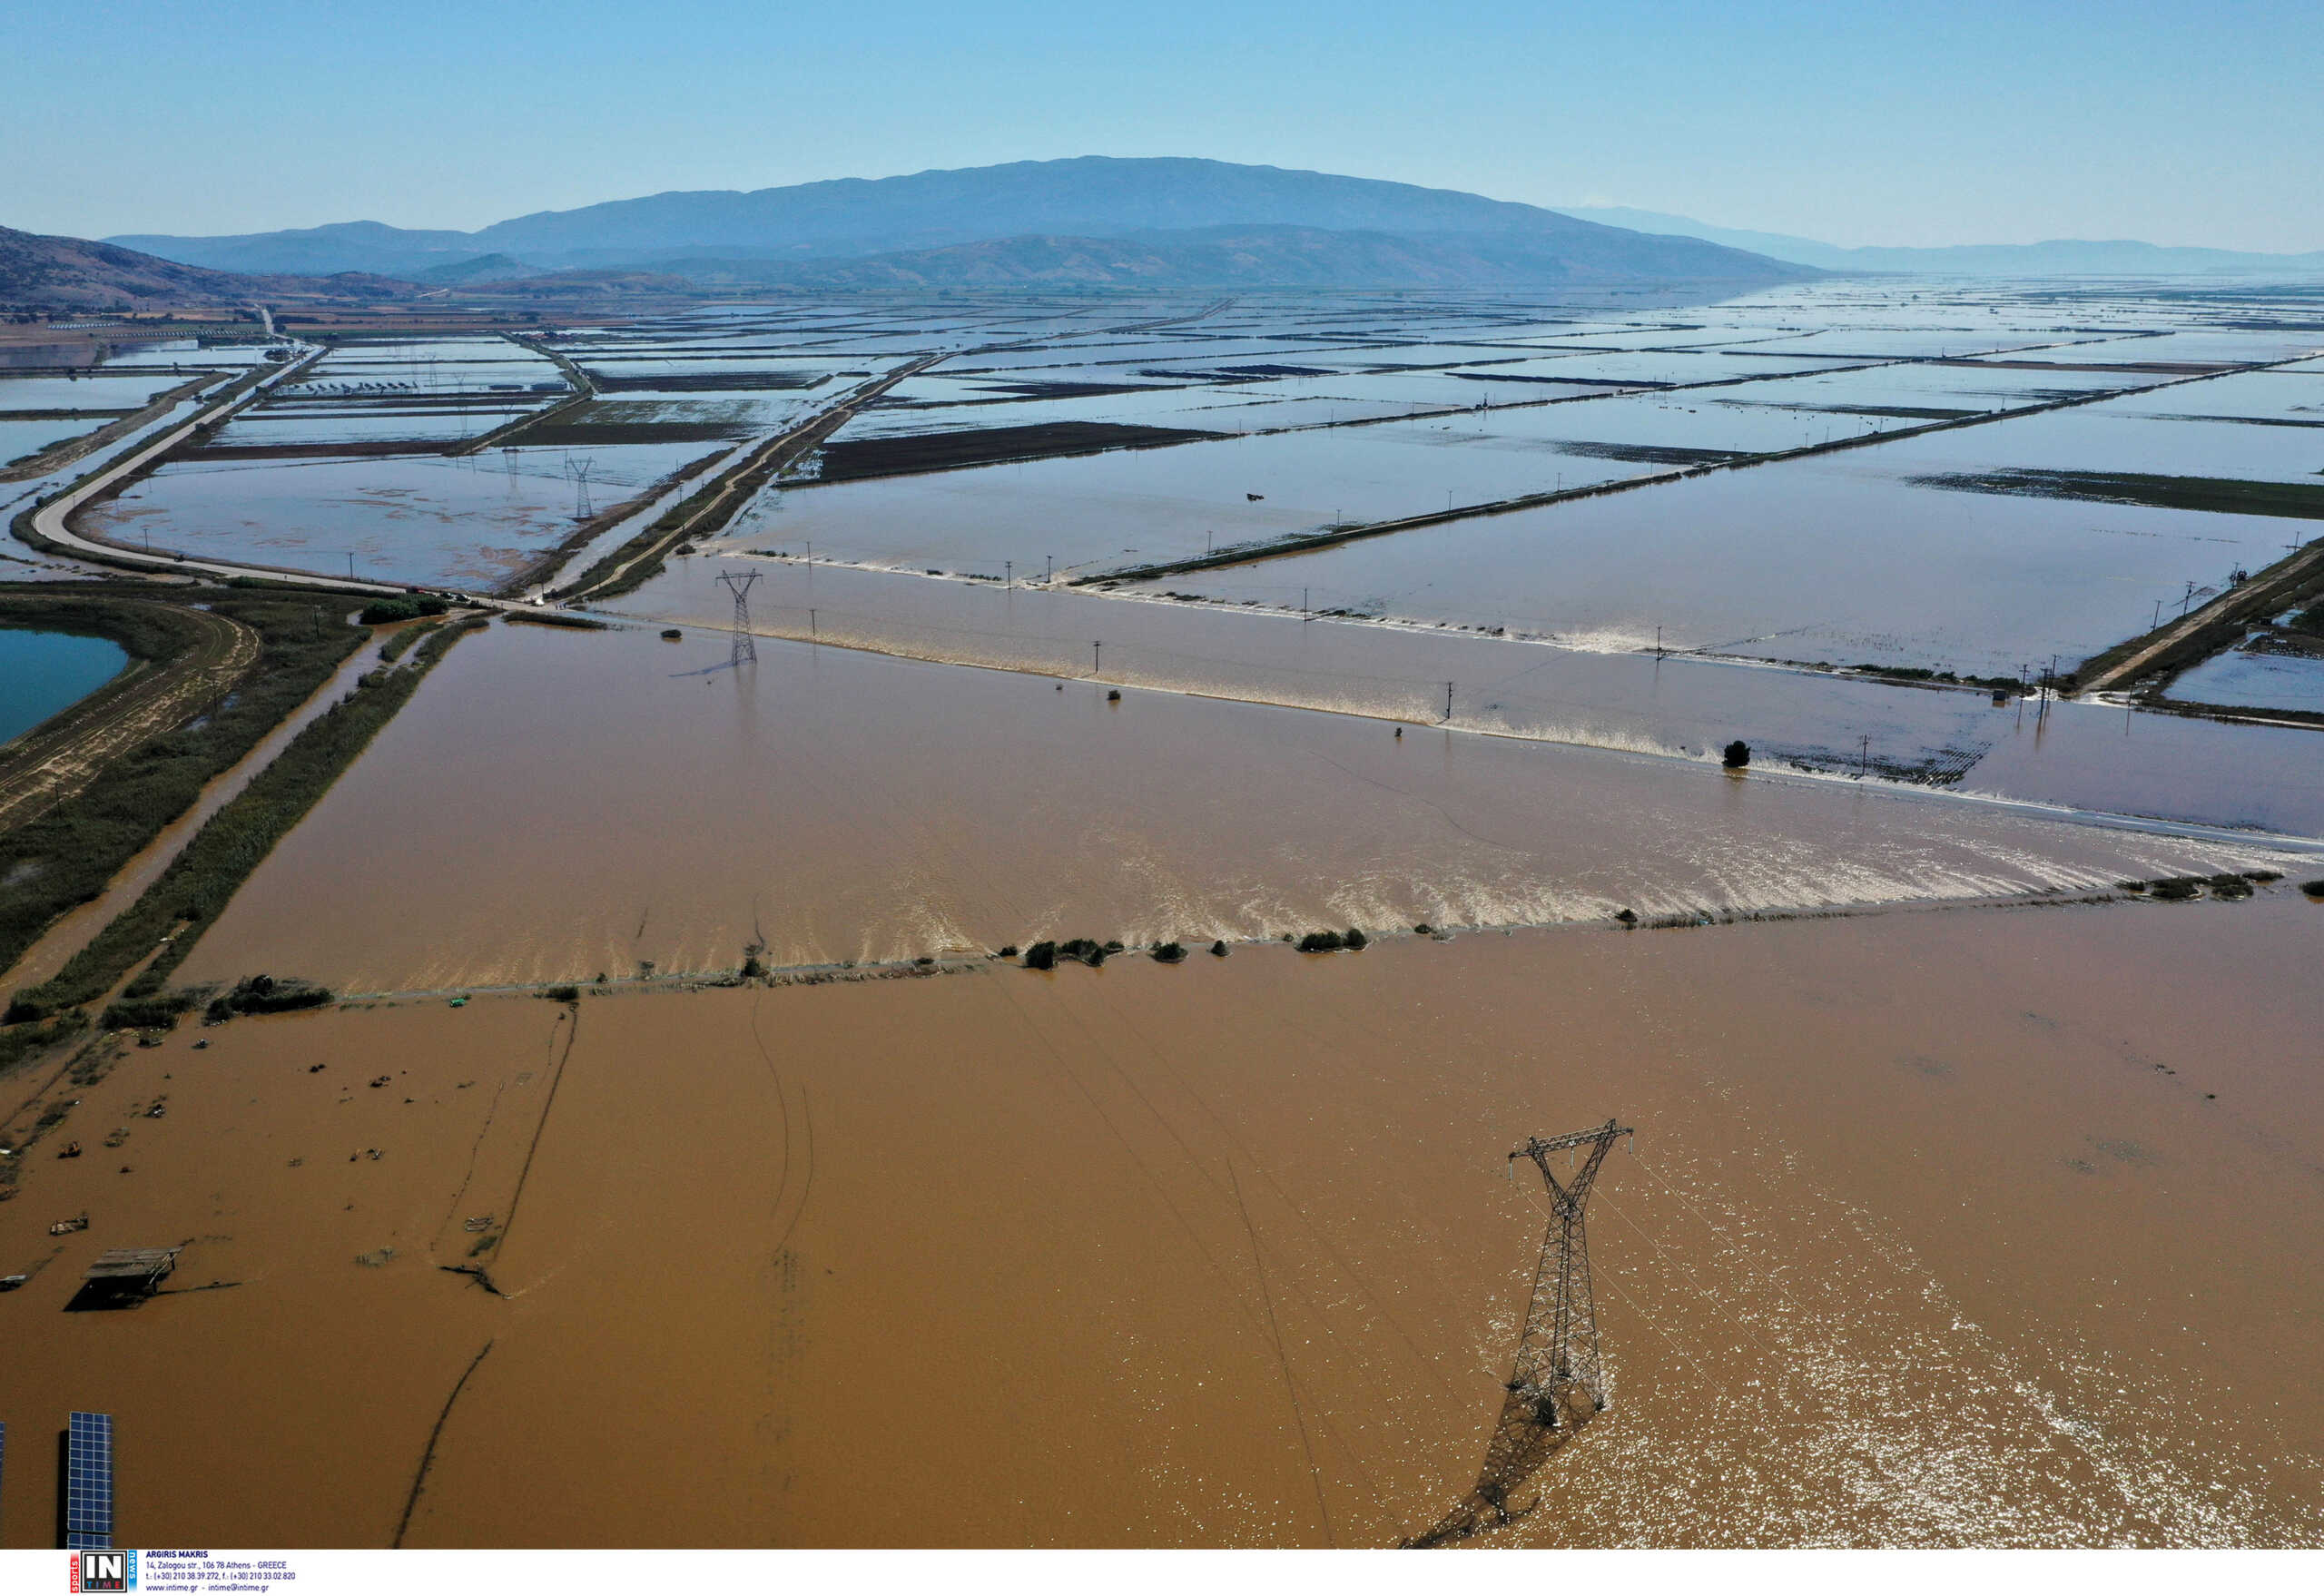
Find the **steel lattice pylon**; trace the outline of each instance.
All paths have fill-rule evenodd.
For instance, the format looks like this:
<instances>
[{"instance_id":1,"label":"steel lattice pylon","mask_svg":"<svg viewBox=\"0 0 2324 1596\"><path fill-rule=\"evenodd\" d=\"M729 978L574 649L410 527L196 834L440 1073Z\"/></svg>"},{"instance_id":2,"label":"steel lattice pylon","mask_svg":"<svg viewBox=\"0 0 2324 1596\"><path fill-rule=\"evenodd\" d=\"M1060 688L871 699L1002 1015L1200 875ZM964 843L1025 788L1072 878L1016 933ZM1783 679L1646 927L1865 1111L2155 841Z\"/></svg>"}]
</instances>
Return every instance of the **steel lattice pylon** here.
<instances>
[{"instance_id":1,"label":"steel lattice pylon","mask_svg":"<svg viewBox=\"0 0 2324 1596\"><path fill-rule=\"evenodd\" d=\"M1590 1187L1614 1141L1633 1132L1611 1118L1595 1129L1551 1138L1532 1137L1508 1156L1509 1164L1528 1158L1539 1167L1553 1205L1534 1275L1512 1376L1477 1483L1433 1528L1403 1544L1423 1548L1443 1545L1522 1516L1508 1507L1509 1494L1540 1470L1551 1453L1607 1404L1586 1237L1586 1207ZM1551 1170L1550 1154L1589 1149L1563 1183Z\"/></svg>"},{"instance_id":2,"label":"steel lattice pylon","mask_svg":"<svg viewBox=\"0 0 2324 1596\"><path fill-rule=\"evenodd\" d=\"M754 638L751 633L747 595L759 577L759 572L738 573L723 572L718 579L733 595L734 609L731 665L738 668L745 663L757 664Z\"/></svg>"}]
</instances>

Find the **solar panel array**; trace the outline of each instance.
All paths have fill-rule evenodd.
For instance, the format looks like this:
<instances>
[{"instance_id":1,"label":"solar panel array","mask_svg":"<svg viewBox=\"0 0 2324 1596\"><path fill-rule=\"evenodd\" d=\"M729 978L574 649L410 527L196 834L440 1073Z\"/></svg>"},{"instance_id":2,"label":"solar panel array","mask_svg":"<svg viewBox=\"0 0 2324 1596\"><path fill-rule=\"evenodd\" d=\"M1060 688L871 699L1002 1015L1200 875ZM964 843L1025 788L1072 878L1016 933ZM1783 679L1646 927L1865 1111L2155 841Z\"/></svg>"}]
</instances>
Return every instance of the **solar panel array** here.
<instances>
[{"instance_id":1,"label":"solar panel array","mask_svg":"<svg viewBox=\"0 0 2324 1596\"><path fill-rule=\"evenodd\" d=\"M65 1545L67 1550L106 1549L113 1545L113 1422L111 1414L72 1412L68 1421L66 1460Z\"/></svg>"}]
</instances>

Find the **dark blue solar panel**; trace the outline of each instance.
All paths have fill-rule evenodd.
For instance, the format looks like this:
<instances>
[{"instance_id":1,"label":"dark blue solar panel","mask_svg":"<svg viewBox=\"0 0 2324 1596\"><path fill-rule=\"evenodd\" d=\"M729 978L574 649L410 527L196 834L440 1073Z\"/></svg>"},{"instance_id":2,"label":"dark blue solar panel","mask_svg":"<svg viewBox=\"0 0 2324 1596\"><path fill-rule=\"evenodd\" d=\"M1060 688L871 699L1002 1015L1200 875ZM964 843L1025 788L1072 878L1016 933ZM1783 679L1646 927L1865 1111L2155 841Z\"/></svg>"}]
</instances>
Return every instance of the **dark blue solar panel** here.
<instances>
[{"instance_id":1,"label":"dark blue solar panel","mask_svg":"<svg viewBox=\"0 0 2324 1596\"><path fill-rule=\"evenodd\" d=\"M66 1549L108 1549L113 1544L113 1460L112 1415L75 1411L69 1415L66 1456Z\"/></svg>"}]
</instances>

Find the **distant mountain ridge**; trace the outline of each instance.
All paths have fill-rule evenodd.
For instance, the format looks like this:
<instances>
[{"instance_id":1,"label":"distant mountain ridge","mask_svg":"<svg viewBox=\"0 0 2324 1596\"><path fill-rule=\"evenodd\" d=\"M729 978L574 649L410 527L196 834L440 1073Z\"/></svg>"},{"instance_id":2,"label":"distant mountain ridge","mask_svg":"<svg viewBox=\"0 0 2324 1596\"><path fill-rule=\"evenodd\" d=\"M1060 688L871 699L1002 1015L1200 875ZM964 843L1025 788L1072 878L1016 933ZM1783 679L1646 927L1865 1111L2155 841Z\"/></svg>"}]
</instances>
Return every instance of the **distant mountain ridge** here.
<instances>
[{"instance_id":1,"label":"distant mountain ridge","mask_svg":"<svg viewBox=\"0 0 2324 1596\"><path fill-rule=\"evenodd\" d=\"M1383 285L1473 288L1638 285L1736 279L1731 251L1709 258L1683 239L1630 241L1628 235L1543 236L1523 232L1400 233L1288 226L1232 224L1208 228L1147 231L1107 238L1041 234L845 258L802 261L698 258L666 262L663 267L699 283L831 288L1018 287L1359 287Z\"/></svg>"},{"instance_id":2,"label":"distant mountain ridge","mask_svg":"<svg viewBox=\"0 0 2324 1596\"><path fill-rule=\"evenodd\" d=\"M2185 273L2324 272L2324 251L2277 254L2152 244L2136 241L2054 240L2034 243L1925 247L1837 246L1797 236L1716 226L1681 216L1623 207L1571 207L1563 214L1656 235L1689 237L1831 271L1998 276L2164 275Z\"/></svg>"},{"instance_id":3,"label":"distant mountain ridge","mask_svg":"<svg viewBox=\"0 0 2324 1596\"><path fill-rule=\"evenodd\" d=\"M367 270L414 276L496 252L539 268L670 269L679 261L854 260L1010 240L1120 238L1227 227L1299 228L1334 233L1529 241L1517 253L1558 269L1544 281L1630 281L1656 277L1764 282L1801 275L1796 265L1696 240L1679 245L1535 207L1452 191L1324 173L1182 158L1119 159L1096 156L945 171L873 180L844 179L757 191L676 192L514 218L469 233L399 229L370 222L214 239L128 234L109 241L192 264L247 271ZM1435 266L1417 281L1444 281Z\"/></svg>"}]
</instances>

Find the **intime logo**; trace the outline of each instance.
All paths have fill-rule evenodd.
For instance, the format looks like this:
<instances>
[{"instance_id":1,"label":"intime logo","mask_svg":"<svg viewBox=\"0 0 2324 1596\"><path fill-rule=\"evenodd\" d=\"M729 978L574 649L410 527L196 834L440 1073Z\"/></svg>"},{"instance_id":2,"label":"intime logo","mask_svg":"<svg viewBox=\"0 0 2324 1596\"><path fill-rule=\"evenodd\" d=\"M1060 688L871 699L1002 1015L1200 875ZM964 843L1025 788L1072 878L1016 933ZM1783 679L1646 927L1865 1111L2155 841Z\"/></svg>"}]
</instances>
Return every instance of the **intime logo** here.
<instances>
[{"instance_id":1,"label":"intime logo","mask_svg":"<svg viewBox=\"0 0 2324 1596\"><path fill-rule=\"evenodd\" d=\"M74 1592L131 1592L137 1588L136 1552L122 1550L82 1550L72 1554L70 1590Z\"/></svg>"}]
</instances>

